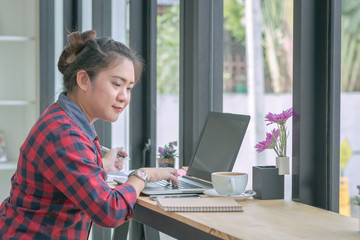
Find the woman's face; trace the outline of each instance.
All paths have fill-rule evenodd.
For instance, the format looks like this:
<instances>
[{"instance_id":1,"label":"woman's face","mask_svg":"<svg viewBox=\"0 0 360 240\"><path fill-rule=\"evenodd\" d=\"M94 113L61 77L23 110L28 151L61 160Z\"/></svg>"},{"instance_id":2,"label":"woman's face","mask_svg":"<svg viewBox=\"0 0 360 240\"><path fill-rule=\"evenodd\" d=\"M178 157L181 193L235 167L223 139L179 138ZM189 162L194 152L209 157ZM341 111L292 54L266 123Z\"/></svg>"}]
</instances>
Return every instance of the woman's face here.
<instances>
[{"instance_id":1,"label":"woman's face","mask_svg":"<svg viewBox=\"0 0 360 240\"><path fill-rule=\"evenodd\" d=\"M134 73L134 67L132 61L125 58L108 68L100 72L91 83L90 88L86 95L86 107L83 109L88 118L90 123L92 123L98 119L102 119L106 121L113 122L117 120L120 114L126 107L129 104L131 96L131 91L135 84Z\"/></svg>"}]
</instances>

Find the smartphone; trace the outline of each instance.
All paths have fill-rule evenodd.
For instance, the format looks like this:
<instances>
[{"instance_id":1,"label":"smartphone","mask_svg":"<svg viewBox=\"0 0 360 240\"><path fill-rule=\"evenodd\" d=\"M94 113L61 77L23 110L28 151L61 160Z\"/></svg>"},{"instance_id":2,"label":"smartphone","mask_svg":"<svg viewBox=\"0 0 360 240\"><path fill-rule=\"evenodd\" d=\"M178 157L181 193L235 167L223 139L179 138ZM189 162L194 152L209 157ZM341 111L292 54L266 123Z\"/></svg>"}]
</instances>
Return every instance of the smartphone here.
<instances>
[{"instance_id":1,"label":"smartphone","mask_svg":"<svg viewBox=\"0 0 360 240\"><path fill-rule=\"evenodd\" d=\"M196 194L172 194L170 195L151 195L149 196L151 200L157 200L159 198L200 198L200 195Z\"/></svg>"}]
</instances>

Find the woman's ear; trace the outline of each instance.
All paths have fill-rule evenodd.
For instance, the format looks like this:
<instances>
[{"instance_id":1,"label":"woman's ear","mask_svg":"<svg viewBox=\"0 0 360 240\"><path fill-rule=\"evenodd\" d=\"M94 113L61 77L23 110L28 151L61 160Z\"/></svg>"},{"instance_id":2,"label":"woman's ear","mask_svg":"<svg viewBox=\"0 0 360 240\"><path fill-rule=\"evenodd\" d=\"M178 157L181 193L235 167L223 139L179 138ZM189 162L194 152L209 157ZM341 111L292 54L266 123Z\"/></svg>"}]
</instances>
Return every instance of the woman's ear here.
<instances>
[{"instance_id":1,"label":"woman's ear","mask_svg":"<svg viewBox=\"0 0 360 240\"><path fill-rule=\"evenodd\" d=\"M81 70L76 73L76 79L78 87L84 91L87 91L89 88L91 84L90 78L89 77L86 71L82 70Z\"/></svg>"}]
</instances>

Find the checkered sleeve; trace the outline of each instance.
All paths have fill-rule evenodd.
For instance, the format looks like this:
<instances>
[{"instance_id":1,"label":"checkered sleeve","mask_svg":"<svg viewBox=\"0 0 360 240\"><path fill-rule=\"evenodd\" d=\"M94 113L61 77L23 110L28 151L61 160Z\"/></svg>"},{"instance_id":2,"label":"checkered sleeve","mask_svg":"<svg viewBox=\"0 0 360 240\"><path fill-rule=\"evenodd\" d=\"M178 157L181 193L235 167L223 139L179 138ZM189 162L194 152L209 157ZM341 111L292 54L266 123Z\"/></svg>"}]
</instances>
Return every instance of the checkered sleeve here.
<instances>
[{"instance_id":1,"label":"checkered sleeve","mask_svg":"<svg viewBox=\"0 0 360 240\"><path fill-rule=\"evenodd\" d=\"M97 147L99 145L97 141L93 142L88 139L85 134L77 129L72 128L62 132L58 135L48 136L43 140L49 143L40 145L44 146L38 154L42 154L41 160L32 162L35 168L42 172L45 178L71 201L88 215L97 225L107 227L115 227L120 225L125 221L129 220L133 213L133 209L136 201L136 193L134 188L130 185L126 184L113 189L109 187L105 180L105 172L100 162L101 156Z\"/></svg>"}]
</instances>

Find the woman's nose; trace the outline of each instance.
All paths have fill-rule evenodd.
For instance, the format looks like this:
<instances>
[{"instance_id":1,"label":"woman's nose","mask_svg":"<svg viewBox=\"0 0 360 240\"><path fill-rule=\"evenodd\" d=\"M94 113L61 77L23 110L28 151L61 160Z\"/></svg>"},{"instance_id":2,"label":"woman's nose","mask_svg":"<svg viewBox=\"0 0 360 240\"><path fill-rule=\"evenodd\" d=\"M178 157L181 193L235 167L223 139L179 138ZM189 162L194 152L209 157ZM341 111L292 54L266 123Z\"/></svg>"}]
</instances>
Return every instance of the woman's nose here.
<instances>
[{"instance_id":1,"label":"woman's nose","mask_svg":"<svg viewBox=\"0 0 360 240\"><path fill-rule=\"evenodd\" d=\"M128 99L128 94L129 94L126 88L122 89L118 92L117 97L117 101L124 101Z\"/></svg>"}]
</instances>

